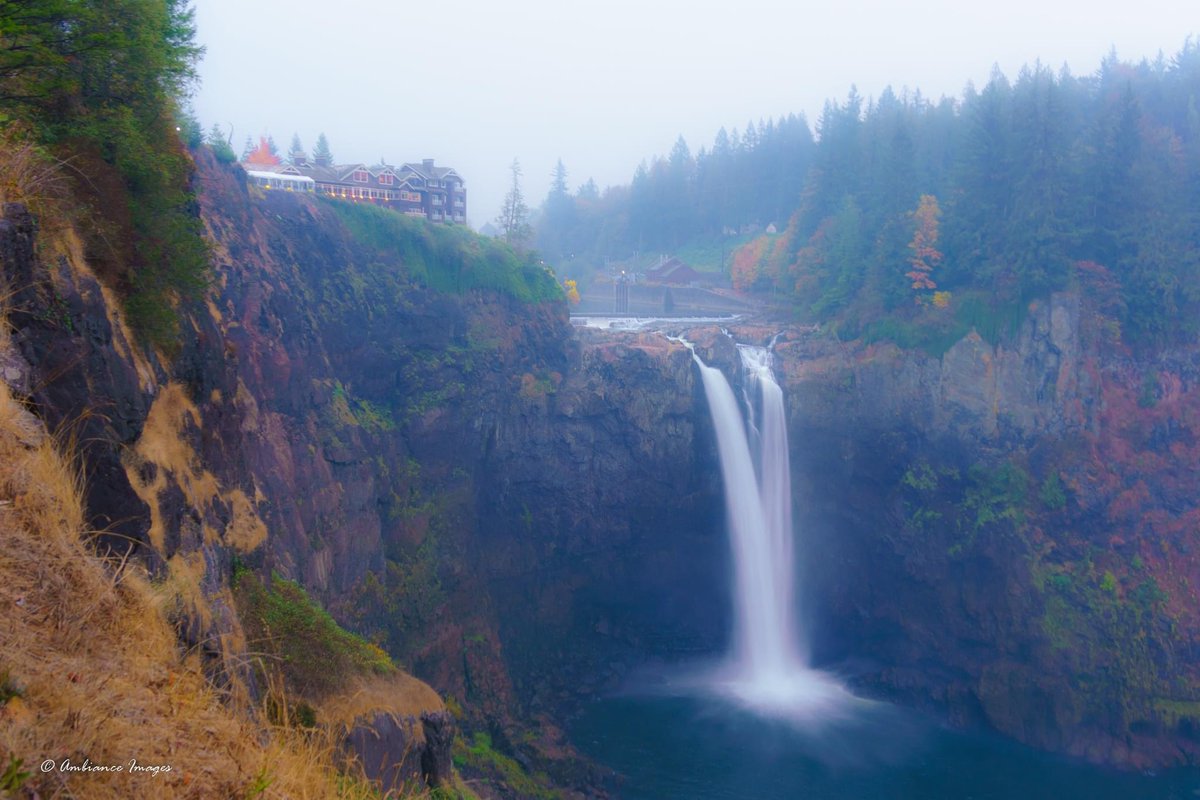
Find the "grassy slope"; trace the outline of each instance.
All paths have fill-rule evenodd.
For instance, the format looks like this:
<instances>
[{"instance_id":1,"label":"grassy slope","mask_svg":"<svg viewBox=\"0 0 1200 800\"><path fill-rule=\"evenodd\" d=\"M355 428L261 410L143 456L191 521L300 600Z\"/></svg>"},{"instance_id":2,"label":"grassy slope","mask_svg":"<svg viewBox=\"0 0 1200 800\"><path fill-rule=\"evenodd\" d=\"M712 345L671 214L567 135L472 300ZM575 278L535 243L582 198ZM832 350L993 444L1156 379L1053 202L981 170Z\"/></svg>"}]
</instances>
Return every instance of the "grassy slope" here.
<instances>
[{"instance_id":1,"label":"grassy slope","mask_svg":"<svg viewBox=\"0 0 1200 800\"><path fill-rule=\"evenodd\" d=\"M255 796L255 789L269 783L260 796L319 798L343 796L328 747L285 731L268 729L233 711L204 680L198 656L178 652L175 635L163 611L164 597L136 566L105 563L86 547L78 475L57 453L55 445L0 383L0 535L0 676L7 674L0 712L0 772L19 758L30 776L8 781L47 796L66 795L96 798ZM45 759L125 765L125 772L42 773L37 766ZM144 765L171 765L170 773L129 775L130 759Z\"/></svg>"},{"instance_id":2,"label":"grassy slope","mask_svg":"<svg viewBox=\"0 0 1200 800\"><path fill-rule=\"evenodd\" d=\"M389 258L398 258L413 281L441 292L459 294L476 289L496 291L524 302L561 301L564 297L562 288L551 273L527 256L521 256L499 241L477 235L465 227L432 224L375 206L332 200L323 200L341 219L357 240Z\"/></svg>"}]
</instances>

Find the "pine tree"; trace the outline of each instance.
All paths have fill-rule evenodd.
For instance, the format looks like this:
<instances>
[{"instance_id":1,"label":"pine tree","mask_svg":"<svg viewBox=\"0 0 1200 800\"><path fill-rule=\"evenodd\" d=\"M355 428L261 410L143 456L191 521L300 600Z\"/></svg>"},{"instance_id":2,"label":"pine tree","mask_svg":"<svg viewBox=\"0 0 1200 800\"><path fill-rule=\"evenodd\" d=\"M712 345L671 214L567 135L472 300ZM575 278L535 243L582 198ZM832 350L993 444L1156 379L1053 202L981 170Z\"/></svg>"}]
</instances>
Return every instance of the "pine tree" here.
<instances>
[{"instance_id":1,"label":"pine tree","mask_svg":"<svg viewBox=\"0 0 1200 800\"><path fill-rule=\"evenodd\" d=\"M510 167L512 183L496 222L504 239L508 244L517 249L523 248L531 237L531 230L528 220L528 208L524 200L520 187L521 168L518 159L514 158Z\"/></svg>"},{"instance_id":2,"label":"pine tree","mask_svg":"<svg viewBox=\"0 0 1200 800\"><path fill-rule=\"evenodd\" d=\"M207 138L207 143L212 149L216 158L223 163L231 163L238 159L228 140L217 123L214 123L209 132Z\"/></svg>"},{"instance_id":3,"label":"pine tree","mask_svg":"<svg viewBox=\"0 0 1200 800\"><path fill-rule=\"evenodd\" d=\"M313 156L315 164L326 166L332 165L333 161L333 157L328 140L325 134L321 132L318 137Z\"/></svg>"},{"instance_id":4,"label":"pine tree","mask_svg":"<svg viewBox=\"0 0 1200 800\"><path fill-rule=\"evenodd\" d=\"M288 154L288 160L292 165L305 164L308 159L298 134L294 134L291 143Z\"/></svg>"},{"instance_id":5,"label":"pine tree","mask_svg":"<svg viewBox=\"0 0 1200 800\"><path fill-rule=\"evenodd\" d=\"M560 157L559 158L552 173L552 182L549 195L551 197L564 197L568 195L567 178L568 173Z\"/></svg>"},{"instance_id":6,"label":"pine tree","mask_svg":"<svg viewBox=\"0 0 1200 800\"><path fill-rule=\"evenodd\" d=\"M575 220L575 202L569 193L567 182L568 171L559 158L551 174L552 180L550 189L542 207L542 217L538 228L537 247L549 258L560 259L568 253L568 240L571 235Z\"/></svg>"}]
</instances>

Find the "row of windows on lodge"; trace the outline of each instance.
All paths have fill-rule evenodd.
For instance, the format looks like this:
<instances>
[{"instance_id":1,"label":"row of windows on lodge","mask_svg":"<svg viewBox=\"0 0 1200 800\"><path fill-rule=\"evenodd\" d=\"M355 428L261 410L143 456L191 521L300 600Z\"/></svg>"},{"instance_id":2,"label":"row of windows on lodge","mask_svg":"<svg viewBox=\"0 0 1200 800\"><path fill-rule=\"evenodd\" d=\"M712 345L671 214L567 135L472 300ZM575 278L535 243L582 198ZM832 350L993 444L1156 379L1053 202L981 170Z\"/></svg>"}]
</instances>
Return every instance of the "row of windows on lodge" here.
<instances>
[{"instance_id":1,"label":"row of windows on lodge","mask_svg":"<svg viewBox=\"0 0 1200 800\"><path fill-rule=\"evenodd\" d=\"M315 192L314 184L311 180L305 181L297 180L286 174L269 178L258 176L250 176L249 182L267 189L279 189L289 191Z\"/></svg>"},{"instance_id":2,"label":"row of windows on lodge","mask_svg":"<svg viewBox=\"0 0 1200 800\"><path fill-rule=\"evenodd\" d=\"M334 197L359 199L397 200L418 203L422 201L421 194L402 190L398 191L324 185L320 185L317 190L323 194Z\"/></svg>"},{"instance_id":3,"label":"row of windows on lodge","mask_svg":"<svg viewBox=\"0 0 1200 800\"><path fill-rule=\"evenodd\" d=\"M392 201L396 200L417 203L422 203L421 194L404 190L396 191L326 185L314 186L314 182L297 179L287 175L278 175L270 178L255 176L251 176L251 182L268 189L309 192L317 191L328 196L353 199L387 200ZM434 196L434 205L440 205L440 198ZM455 204L462 206L461 202Z\"/></svg>"}]
</instances>

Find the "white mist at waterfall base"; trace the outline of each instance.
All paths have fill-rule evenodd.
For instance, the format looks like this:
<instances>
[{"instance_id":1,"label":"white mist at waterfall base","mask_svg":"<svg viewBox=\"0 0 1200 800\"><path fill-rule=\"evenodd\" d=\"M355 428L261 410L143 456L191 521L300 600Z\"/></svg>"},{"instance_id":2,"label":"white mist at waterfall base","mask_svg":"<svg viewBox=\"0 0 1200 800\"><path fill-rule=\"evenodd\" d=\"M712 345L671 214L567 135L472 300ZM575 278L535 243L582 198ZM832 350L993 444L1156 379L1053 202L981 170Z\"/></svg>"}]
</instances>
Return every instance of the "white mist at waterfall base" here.
<instances>
[{"instance_id":1,"label":"white mist at waterfall base","mask_svg":"<svg viewBox=\"0 0 1200 800\"><path fill-rule=\"evenodd\" d=\"M831 675L810 667L807 646L797 624L790 468L783 394L771 371L771 352L765 348L739 345L746 385L749 424L745 424L735 396L723 373L692 354L699 367L716 434L723 478L734 570L734 630L732 651L727 661L709 676L709 686L759 714L812 723L842 717L860 702ZM751 450L758 454L758 469Z\"/></svg>"}]
</instances>

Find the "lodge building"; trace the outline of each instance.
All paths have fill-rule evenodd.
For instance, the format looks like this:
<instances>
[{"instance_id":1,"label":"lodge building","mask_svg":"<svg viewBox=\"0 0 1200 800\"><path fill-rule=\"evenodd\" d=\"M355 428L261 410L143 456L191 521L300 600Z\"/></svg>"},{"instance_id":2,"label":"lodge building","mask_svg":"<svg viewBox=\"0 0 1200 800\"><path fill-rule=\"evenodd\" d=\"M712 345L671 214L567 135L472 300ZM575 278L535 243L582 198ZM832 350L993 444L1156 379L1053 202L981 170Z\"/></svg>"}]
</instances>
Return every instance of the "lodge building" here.
<instances>
[{"instance_id":1,"label":"lodge building","mask_svg":"<svg viewBox=\"0 0 1200 800\"><path fill-rule=\"evenodd\" d=\"M243 164L251 181L264 188L294 191L304 191L357 202L369 202L388 207L406 215L424 217L432 221L463 224L466 220L466 192L463 180L453 168L435 166L434 159L394 166L383 163L369 166L365 164L336 165L317 159L311 162L301 154L290 162L272 165L249 163Z\"/></svg>"}]
</instances>

